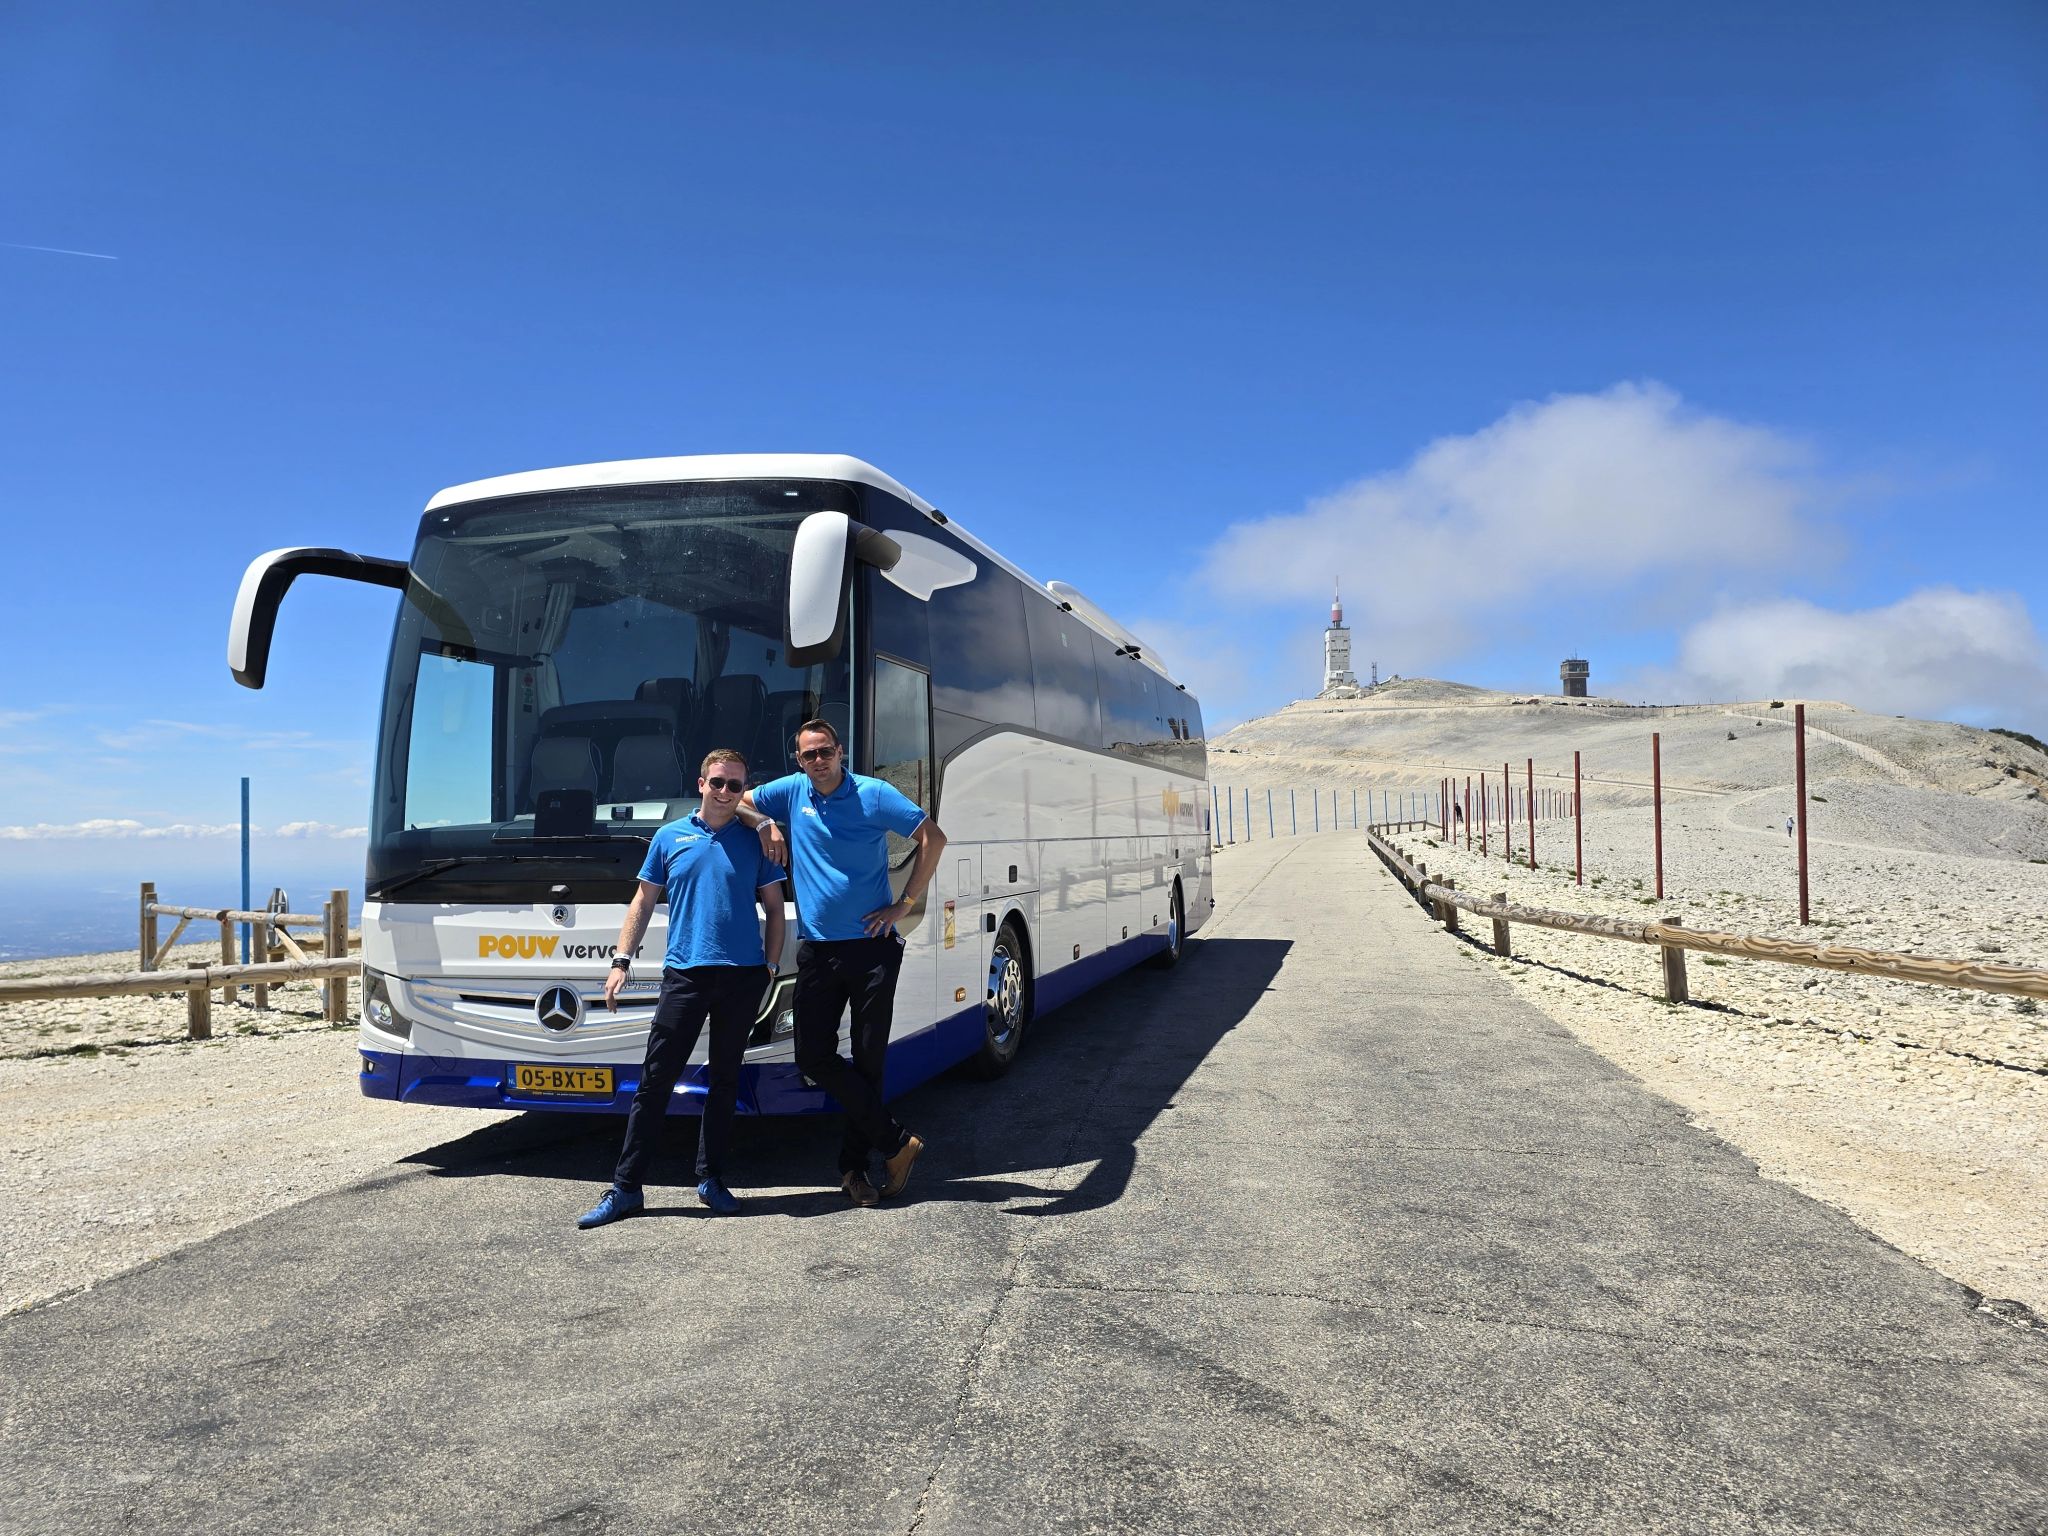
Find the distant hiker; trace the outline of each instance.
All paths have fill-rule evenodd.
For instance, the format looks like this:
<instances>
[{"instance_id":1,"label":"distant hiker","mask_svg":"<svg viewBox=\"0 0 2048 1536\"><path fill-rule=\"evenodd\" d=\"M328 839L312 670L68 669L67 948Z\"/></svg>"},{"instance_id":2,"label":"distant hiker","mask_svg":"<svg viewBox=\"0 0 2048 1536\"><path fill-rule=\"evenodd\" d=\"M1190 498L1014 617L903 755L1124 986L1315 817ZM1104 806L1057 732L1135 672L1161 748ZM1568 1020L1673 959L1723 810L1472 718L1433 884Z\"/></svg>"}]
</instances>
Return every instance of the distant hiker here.
<instances>
[{"instance_id":1,"label":"distant hiker","mask_svg":"<svg viewBox=\"0 0 2048 1536\"><path fill-rule=\"evenodd\" d=\"M1792 816L1788 816L1785 823L1785 827L1788 838L1793 837L1795 830L1795 820Z\"/></svg>"},{"instance_id":2,"label":"distant hiker","mask_svg":"<svg viewBox=\"0 0 2048 1536\"><path fill-rule=\"evenodd\" d=\"M733 1215L740 1207L723 1180L747 1035L782 952L784 920L781 892L784 870L764 857L758 836L735 819L749 772L742 752L723 747L705 756L699 773L700 810L662 827L653 837L626 915L604 991L604 1006L613 1012L654 907L665 898L669 908L667 950L642 1073L632 1104L612 1185L577 1225L588 1230L643 1210L642 1180L664 1137L674 1092L708 1016L710 1035L695 1167L698 1199L715 1215Z\"/></svg>"}]
</instances>

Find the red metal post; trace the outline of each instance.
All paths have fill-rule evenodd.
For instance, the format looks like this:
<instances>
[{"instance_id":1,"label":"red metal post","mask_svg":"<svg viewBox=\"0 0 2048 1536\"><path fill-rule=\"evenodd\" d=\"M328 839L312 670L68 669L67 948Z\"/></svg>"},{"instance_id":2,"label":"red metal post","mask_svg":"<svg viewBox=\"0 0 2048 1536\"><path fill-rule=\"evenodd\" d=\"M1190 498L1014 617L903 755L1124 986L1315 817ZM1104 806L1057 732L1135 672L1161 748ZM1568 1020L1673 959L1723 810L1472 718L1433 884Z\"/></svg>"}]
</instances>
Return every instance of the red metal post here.
<instances>
[{"instance_id":1,"label":"red metal post","mask_svg":"<svg viewBox=\"0 0 2048 1536\"><path fill-rule=\"evenodd\" d=\"M1580 751L1574 750L1574 788L1573 805L1575 824L1575 856L1577 884L1584 885L1583 860L1583 823L1581 765Z\"/></svg>"},{"instance_id":2,"label":"red metal post","mask_svg":"<svg viewBox=\"0 0 2048 1536\"><path fill-rule=\"evenodd\" d=\"M1653 804L1655 851L1655 899L1662 901L1664 894L1663 847L1661 812L1661 758L1660 733L1653 733Z\"/></svg>"},{"instance_id":3,"label":"red metal post","mask_svg":"<svg viewBox=\"0 0 2048 1536\"><path fill-rule=\"evenodd\" d=\"M1472 788L1471 777L1468 773L1465 777L1463 802L1467 850L1471 851L1473 844L1472 815Z\"/></svg>"},{"instance_id":4,"label":"red metal post","mask_svg":"<svg viewBox=\"0 0 2048 1536\"><path fill-rule=\"evenodd\" d=\"M1504 851L1504 861L1512 863L1512 790L1509 763L1503 762L1503 793L1502 800Z\"/></svg>"},{"instance_id":5,"label":"red metal post","mask_svg":"<svg viewBox=\"0 0 2048 1536\"><path fill-rule=\"evenodd\" d=\"M1533 870L1537 867L1535 843L1536 811L1536 797L1533 779L1533 758L1526 759L1527 793L1525 798L1529 828L1529 847L1528 851L1529 867Z\"/></svg>"},{"instance_id":6,"label":"red metal post","mask_svg":"<svg viewBox=\"0 0 2048 1536\"><path fill-rule=\"evenodd\" d=\"M1480 776L1479 791L1480 841L1479 847L1483 858L1487 855L1489 822L1489 793L1483 771Z\"/></svg>"},{"instance_id":7,"label":"red metal post","mask_svg":"<svg viewBox=\"0 0 2048 1536\"><path fill-rule=\"evenodd\" d=\"M1805 733L1805 708L1803 703L1795 704L1795 741L1799 906L1799 921L1802 926L1808 925L1810 917L1809 904L1807 808Z\"/></svg>"}]
</instances>

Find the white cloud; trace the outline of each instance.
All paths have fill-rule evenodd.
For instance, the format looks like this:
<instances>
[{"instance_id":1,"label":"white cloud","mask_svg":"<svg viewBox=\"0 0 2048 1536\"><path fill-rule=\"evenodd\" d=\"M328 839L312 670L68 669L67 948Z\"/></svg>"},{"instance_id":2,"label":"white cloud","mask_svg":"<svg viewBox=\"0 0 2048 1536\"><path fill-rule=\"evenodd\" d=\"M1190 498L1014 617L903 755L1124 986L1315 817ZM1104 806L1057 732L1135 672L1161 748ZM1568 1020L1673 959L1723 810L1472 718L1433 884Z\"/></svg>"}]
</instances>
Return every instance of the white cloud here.
<instances>
[{"instance_id":1,"label":"white cloud","mask_svg":"<svg viewBox=\"0 0 2048 1536\"><path fill-rule=\"evenodd\" d=\"M1649 382L1518 405L1489 427L1432 442L1401 469L1368 477L1311 502L1303 511L1235 525L1210 549L1202 569L1205 582L1223 598L1265 604L1326 599L1334 575L1348 575L1353 613L1386 630L1445 634L1469 619L1540 601L1572 601L1656 576L1770 567L1815 541L1815 518L1834 495L1813 473L1811 451L1786 434L1689 409L1669 388Z\"/></svg>"},{"instance_id":2,"label":"white cloud","mask_svg":"<svg viewBox=\"0 0 2048 1536\"><path fill-rule=\"evenodd\" d=\"M1979 717L2006 724L2023 718L2038 724L2048 713L2048 650L2022 602L2014 594L1923 588L1888 606L1837 612L1794 597L1730 607L1694 625L1683 634L1672 670L1647 680L1659 696L1725 700L1784 696L1839 700L1876 712L1936 718Z\"/></svg>"},{"instance_id":3,"label":"white cloud","mask_svg":"<svg viewBox=\"0 0 2048 1536\"><path fill-rule=\"evenodd\" d=\"M151 825L129 818L99 818L70 823L0 826L0 841L90 840L196 840L239 836L240 824L175 823ZM367 836L367 829L313 821L288 822L273 829L252 826L252 837L292 840L316 839L357 840Z\"/></svg>"},{"instance_id":4,"label":"white cloud","mask_svg":"<svg viewBox=\"0 0 2048 1536\"><path fill-rule=\"evenodd\" d=\"M346 826L316 821L297 821L283 824L273 830L269 835L276 838L301 840L316 839L358 840L367 838L368 830L366 826Z\"/></svg>"},{"instance_id":5,"label":"white cloud","mask_svg":"<svg viewBox=\"0 0 2048 1536\"><path fill-rule=\"evenodd\" d=\"M1681 622L1717 597L1752 595L1784 570L1827 563L1834 552L1833 514L1862 484L1820 472L1815 449L1789 433L1700 411L1662 384L1643 382L1518 404L1488 426L1428 443L1404 465L1361 478L1292 512L1239 522L1204 553L1179 627L1197 642L1168 652L1212 719L1242 718L1315 693L1321 677L1321 631L1334 577L1342 580L1356 674L1456 675L1460 661L1537 652L1546 656L1540 675L1554 676L1555 660L1605 624L1636 628Z\"/></svg>"}]
</instances>

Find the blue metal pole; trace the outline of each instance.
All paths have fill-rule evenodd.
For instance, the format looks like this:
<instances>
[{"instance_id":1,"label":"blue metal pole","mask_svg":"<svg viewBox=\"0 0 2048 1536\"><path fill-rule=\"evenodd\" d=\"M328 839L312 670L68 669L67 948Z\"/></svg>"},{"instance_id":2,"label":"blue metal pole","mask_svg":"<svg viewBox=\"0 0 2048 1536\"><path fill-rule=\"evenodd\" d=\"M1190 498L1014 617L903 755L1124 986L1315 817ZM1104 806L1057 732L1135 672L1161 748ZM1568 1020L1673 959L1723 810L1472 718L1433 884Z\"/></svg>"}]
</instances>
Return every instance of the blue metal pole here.
<instances>
[{"instance_id":1,"label":"blue metal pole","mask_svg":"<svg viewBox=\"0 0 2048 1536\"><path fill-rule=\"evenodd\" d=\"M1235 796L1231 795L1225 802L1226 815L1227 843L1234 844L1234 816Z\"/></svg>"},{"instance_id":2,"label":"blue metal pole","mask_svg":"<svg viewBox=\"0 0 2048 1536\"><path fill-rule=\"evenodd\" d=\"M1247 828L1247 841L1252 840L1252 828L1253 824L1251 796L1249 786L1245 790L1245 797Z\"/></svg>"},{"instance_id":3,"label":"blue metal pole","mask_svg":"<svg viewBox=\"0 0 2048 1536\"><path fill-rule=\"evenodd\" d=\"M1290 827L1291 835L1298 835L1298 816L1296 807L1295 791L1291 786L1289 792L1290 816Z\"/></svg>"},{"instance_id":4,"label":"blue metal pole","mask_svg":"<svg viewBox=\"0 0 2048 1536\"><path fill-rule=\"evenodd\" d=\"M1266 792L1266 796L1269 820L1269 838L1275 836L1274 816L1273 809L1272 792L1270 786Z\"/></svg>"},{"instance_id":5,"label":"blue metal pole","mask_svg":"<svg viewBox=\"0 0 2048 1536\"><path fill-rule=\"evenodd\" d=\"M1320 832L1320 792L1312 792L1312 808L1313 822L1312 831Z\"/></svg>"},{"instance_id":6,"label":"blue metal pole","mask_svg":"<svg viewBox=\"0 0 2048 1536\"><path fill-rule=\"evenodd\" d=\"M251 910L250 778L244 775L240 781L241 815L241 905L244 911ZM251 962L251 926L246 920L241 923L241 961L245 966Z\"/></svg>"},{"instance_id":7,"label":"blue metal pole","mask_svg":"<svg viewBox=\"0 0 2048 1536\"><path fill-rule=\"evenodd\" d=\"M1218 787L1212 783L1212 816L1210 826L1210 836L1213 844L1213 825L1218 807Z\"/></svg>"}]
</instances>

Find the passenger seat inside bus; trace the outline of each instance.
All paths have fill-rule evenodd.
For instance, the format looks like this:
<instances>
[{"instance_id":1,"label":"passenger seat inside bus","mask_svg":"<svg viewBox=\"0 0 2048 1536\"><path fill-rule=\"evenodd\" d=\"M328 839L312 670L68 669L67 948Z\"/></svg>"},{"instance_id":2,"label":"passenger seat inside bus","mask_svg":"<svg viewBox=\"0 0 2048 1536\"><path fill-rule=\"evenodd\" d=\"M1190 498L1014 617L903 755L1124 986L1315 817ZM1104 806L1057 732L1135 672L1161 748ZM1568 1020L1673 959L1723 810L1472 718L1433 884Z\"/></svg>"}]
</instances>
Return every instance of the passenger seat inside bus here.
<instances>
[{"instance_id":1,"label":"passenger seat inside bus","mask_svg":"<svg viewBox=\"0 0 2048 1536\"><path fill-rule=\"evenodd\" d=\"M675 761L675 719L668 706L648 701L602 700L551 707L539 719L539 734L531 752L525 805L542 791L554 789L582 789L595 793L622 778L617 764L622 749L628 753L629 779L659 767L660 754L624 746L628 741L651 740L666 747L670 761ZM671 767L669 777L680 783L680 772Z\"/></svg>"},{"instance_id":2,"label":"passenger seat inside bus","mask_svg":"<svg viewBox=\"0 0 2048 1536\"><path fill-rule=\"evenodd\" d=\"M675 740L671 733L626 736L619 741L614 753L608 800L618 802L676 798L684 792L684 771L678 759Z\"/></svg>"},{"instance_id":3,"label":"passenger seat inside bus","mask_svg":"<svg viewBox=\"0 0 2048 1536\"><path fill-rule=\"evenodd\" d=\"M722 747L732 747L751 755L757 745L766 709L766 689L760 678L747 674L715 679L707 690L702 737L706 752ZM750 777L760 777L753 774L750 761Z\"/></svg>"},{"instance_id":4,"label":"passenger seat inside bus","mask_svg":"<svg viewBox=\"0 0 2048 1536\"><path fill-rule=\"evenodd\" d=\"M596 791L599 779L599 762L595 744L588 736L574 735L543 736L535 742L530 761L528 803L542 791L567 789Z\"/></svg>"},{"instance_id":5,"label":"passenger seat inside bus","mask_svg":"<svg viewBox=\"0 0 2048 1536\"><path fill-rule=\"evenodd\" d=\"M799 726L813 715L813 697L805 690L782 690L768 694L763 724L755 745L760 760L750 762L750 778L756 783L790 773L796 766L794 737Z\"/></svg>"}]
</instances>

